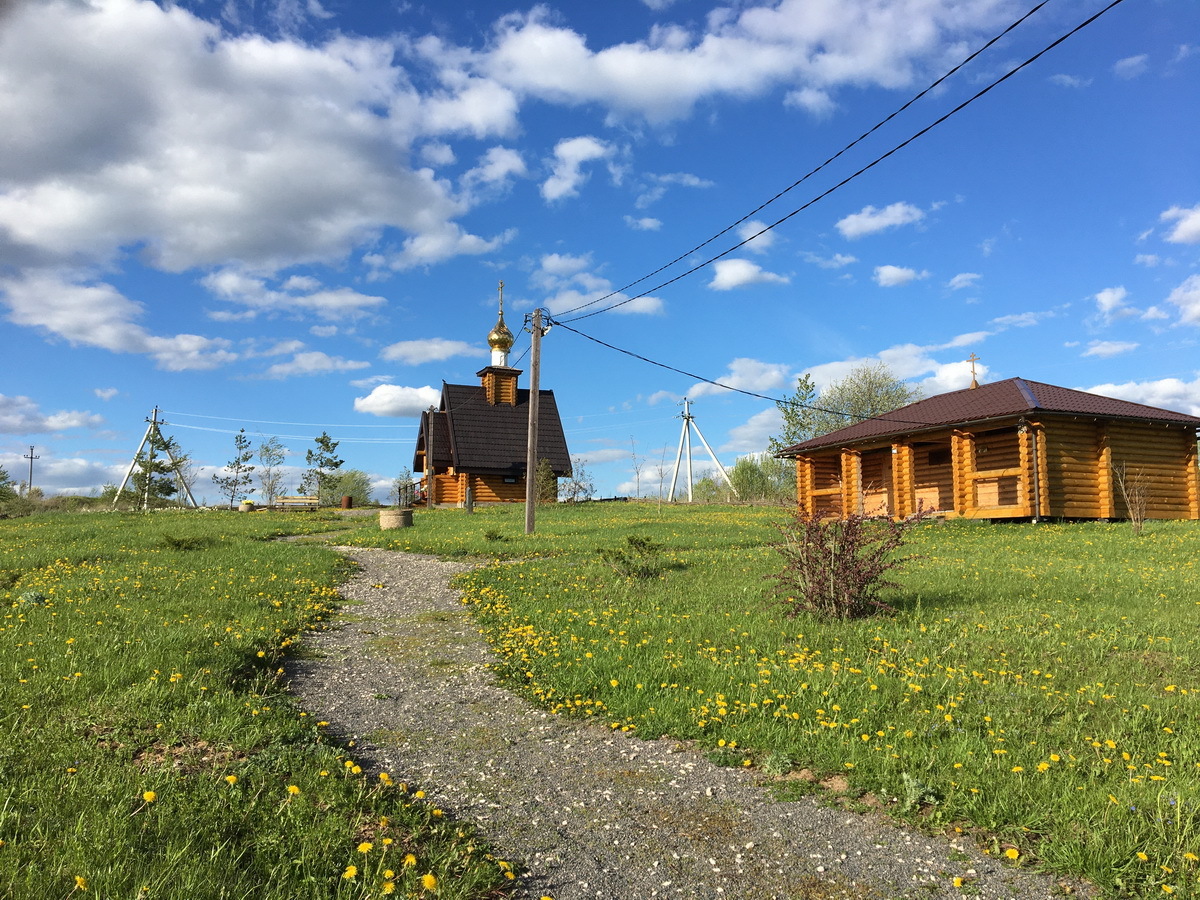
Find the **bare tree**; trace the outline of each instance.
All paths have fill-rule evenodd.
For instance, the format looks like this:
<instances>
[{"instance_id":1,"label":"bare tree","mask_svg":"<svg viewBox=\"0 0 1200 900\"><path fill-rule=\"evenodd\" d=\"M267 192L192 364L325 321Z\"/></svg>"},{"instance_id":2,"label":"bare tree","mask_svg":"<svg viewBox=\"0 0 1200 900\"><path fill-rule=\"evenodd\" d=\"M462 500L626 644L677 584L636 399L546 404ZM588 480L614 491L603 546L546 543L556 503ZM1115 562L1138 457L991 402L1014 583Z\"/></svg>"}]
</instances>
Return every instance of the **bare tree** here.
<instances>
[{"instance_id":1,"label":"bare tree","mask_svg":"<svg viewBox=\"0 0 1200 900\"><path fill-rule=\"evenodd\" d=\"M638 456L636 450L636 444L631 434L631 446L632 466L635 477L635 496L640 499L640 479L642 468L645 462L644 458Z\"/></svg>"},{"instance_id":2,"label":"bare tree","mask_svg":"<svg viewBox=\"0 0 1200 900\"><path fill-rule=\"evenodd\" d=\"M263 496L268 506L274 506L275 498L279 495L283 474L281 467L285 460L287 450L277 437L273 436L261 442L257 449L257 456L260 464L259 469L259 479Z\"/></svg>"},{"instance_id":3,"label":"bare tree","mask_svg":"<svg viewBox=\"0 0 1200 900\"><path fill-rule=\"evenodd\" d=\"M1140 535L1143 529L1147 511L1149 495L1149 482L1141 470L1129 471L1125 463L1113 464L1112 470L1114 478L1124 502L1132 529L1135 535Z\"/></svg>"},{"instance_id":4,"label":"bare tree","mask_svg":"<svg viewBox=\"0 0 1200 900\"><path fill-rule=\"evenodd\" d=\"M591 498L595 491L594 482L590 474L585 468L581 457L573 457L572 462L572 474L565 479L560 488L560 495L566 502L577 502Z\"/></svg>"}]
</instances>

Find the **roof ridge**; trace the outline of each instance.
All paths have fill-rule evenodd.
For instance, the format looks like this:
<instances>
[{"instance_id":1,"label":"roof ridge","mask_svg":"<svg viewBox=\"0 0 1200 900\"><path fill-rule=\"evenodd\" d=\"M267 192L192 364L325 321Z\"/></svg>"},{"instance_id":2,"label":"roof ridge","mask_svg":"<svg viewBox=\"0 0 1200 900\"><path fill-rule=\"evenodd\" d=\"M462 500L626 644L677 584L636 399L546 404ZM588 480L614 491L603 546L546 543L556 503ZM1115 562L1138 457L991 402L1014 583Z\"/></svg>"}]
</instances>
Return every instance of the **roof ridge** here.
<instances>
[{"instance_id":1,"label":"roof ridge","mask_svg":"<svg viewBox=\"0 0 1200 900\"><path fill-rule=\"evenodd\" d=\"M1042 408L1036 396L1028 383L1023 379L1019 377L1015 377L1011 379L1029 405L1031 409L1037 409Z\"/></svg>"}]
</instances>

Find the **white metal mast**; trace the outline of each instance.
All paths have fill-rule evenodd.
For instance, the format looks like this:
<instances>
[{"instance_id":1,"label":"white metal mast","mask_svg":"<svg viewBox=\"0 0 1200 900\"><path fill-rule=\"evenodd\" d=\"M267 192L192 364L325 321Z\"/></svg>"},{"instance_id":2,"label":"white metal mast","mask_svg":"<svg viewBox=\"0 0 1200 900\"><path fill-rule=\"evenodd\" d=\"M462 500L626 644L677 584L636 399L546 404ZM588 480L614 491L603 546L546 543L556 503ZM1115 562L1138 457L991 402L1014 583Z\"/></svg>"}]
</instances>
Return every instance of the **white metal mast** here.
<instances>
[{"instance_id":1,"label":"white metal mast","mask_svg":"<svg viewBox=\"0 0 1200 900\"><path fill-rule=\"evenodd\" d=\"M668 500L673 502L679 471L679 465L686 445L687 497L689 503L693 501L692 486L692 455L691 432L693 428L723 479L736 497L737 493L727 473L703 435L690 412L690 403L686 396L683 400L683 425L669 493Z\"/></svg>"}]
</instances>

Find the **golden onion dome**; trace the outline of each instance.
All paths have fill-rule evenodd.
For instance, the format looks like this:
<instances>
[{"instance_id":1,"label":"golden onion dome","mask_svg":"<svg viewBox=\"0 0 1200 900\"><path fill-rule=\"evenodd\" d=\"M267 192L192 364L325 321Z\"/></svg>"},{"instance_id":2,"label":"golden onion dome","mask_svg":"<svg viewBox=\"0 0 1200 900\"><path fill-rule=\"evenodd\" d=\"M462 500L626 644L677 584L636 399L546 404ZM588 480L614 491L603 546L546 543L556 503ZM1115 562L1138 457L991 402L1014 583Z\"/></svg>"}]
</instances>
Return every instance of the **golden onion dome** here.
<instances>
[{"instance_id":1,"label":"golden onion dome","mask_svg":"<svg viewBox=\"0 0 1200 900\"><path fill-rule=\"evenodd\" d=\"M503 313L501 312L495 327L490 331L487 337L488 344L491 349L502 351L506 353L511 350L515 342L515 339L513 334L504 322Z\"/></svg>"}]
</instances>

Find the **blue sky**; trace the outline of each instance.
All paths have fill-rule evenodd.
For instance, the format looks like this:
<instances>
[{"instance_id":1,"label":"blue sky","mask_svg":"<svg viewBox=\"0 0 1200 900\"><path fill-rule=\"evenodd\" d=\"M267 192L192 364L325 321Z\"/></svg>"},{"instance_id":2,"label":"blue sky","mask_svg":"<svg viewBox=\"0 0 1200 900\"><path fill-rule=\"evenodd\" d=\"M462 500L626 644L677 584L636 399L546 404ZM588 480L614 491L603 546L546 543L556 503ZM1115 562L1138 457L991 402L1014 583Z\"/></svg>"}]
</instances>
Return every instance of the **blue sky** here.
<instances>
[{"instance_id":1,"label":"blue sky","mask_svg":"<svg viewBox=\"0 0 1200 900\"><path fill-rule=\"evenodd\" d=\"M841 149L1027 11L1033 0L746 0L728 5L672 0L536 5L279 0L155 3L130 0L19 0L0 15L0 464L19 480L35 447L34 483L48 492L88 493L121 478L155 405L201 469L196 494L218 499L209 476L233 454L232 432L281 437L298 472L315 435L328 430L347 463L385 484L411 462L418 416L446 382L473 383L486 355L500 279L513 331L536 305L590 336L688 372L769 397L785 396L804 372L824 386L863 362L881 361L928 394L967 386L974 352L982 381L1019 376L1200 414L1200 6L1192 0L1128 0L913 144L716 263L610 311L575 322L567 311L626 286L682 254L683 262L586 312L652 288L799 208L921 129L1106 5L1096 0L1053 0L979 58L825 169L696 254L687 251L743 217ZM634 493L633 456L641 460L641 492L653 492L676 455L683 397L724 465L764 448L779 424L774 404L651 366L557 327L544 340L542 385L555 390L573 456L581 457L603 496ZM510 362L527 368L528 335L520 335ZM708 457L696 441L698 474Z\"/></svg>"}]
</instances>

